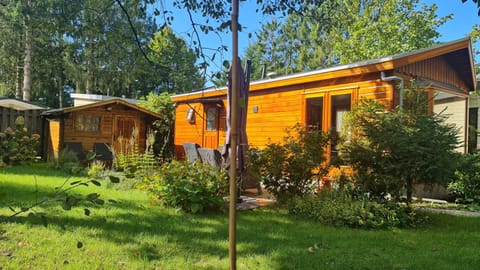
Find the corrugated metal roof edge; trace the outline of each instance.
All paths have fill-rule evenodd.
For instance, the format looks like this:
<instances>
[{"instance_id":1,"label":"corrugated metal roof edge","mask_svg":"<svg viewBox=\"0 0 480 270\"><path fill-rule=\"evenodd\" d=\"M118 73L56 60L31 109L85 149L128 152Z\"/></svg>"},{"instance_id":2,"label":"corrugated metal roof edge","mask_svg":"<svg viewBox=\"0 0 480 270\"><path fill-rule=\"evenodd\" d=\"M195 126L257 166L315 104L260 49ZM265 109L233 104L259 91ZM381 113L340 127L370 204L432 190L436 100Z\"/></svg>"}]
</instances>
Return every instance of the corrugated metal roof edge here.
<instances>
[{"instance_id":1,"label":"corrugated metal roof edge","mask_svg":"<svg viewBox=\"0 0 480 270\"><path fill-rule=\"evenodd\" d=\"M330 72L347 69L359 67L391 61L411 56L433 50L440 48L447 47L454 44L469 41L471 37L467 37L459 39L448 42L435 44L429 47L407 52L400 53L389 56L366 60L364 60L348 64L340 65L326 68L303 72L287 75L269 79L264 79L250 82L250 85L254 85L263 83L268 82L272 82L290 79L307 76L320 74ZM195 95L201 93L208 93L218 91L226 90L228 88L226 86L218 88L214 87L207 88L205 89L192 91L191 93L185 93L172 96L172 98L176 98L187 97L191 95Z\"/></svg>"}]
</instances>

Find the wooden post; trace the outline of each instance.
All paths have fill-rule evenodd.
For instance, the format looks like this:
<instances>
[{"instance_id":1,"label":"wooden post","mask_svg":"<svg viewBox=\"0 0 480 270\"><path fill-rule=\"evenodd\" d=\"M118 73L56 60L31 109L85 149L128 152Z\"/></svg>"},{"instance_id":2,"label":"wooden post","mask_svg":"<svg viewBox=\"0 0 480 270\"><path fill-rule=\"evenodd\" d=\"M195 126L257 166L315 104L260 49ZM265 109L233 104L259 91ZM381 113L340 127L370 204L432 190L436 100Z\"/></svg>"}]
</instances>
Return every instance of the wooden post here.
<instances>
[{"instance_id":1,"label":"wooden post","mask_svg":"<svg viewBox=\"0 0 480 270\"><path fill-rule=\"evenodd\" d=\"M238 89L238 14L239 0L235 0L231 2L233 6L232 11L232 24L231 28L232 32L232 63L231 70L232 76L231 95L231 106L230 110L231 116L230 123L231 127L230 154L229 183L229 190L230 194L229 203L229 252L230 270L236 270L236 209L237 191L236 182L237 170L236 166L237 158L238 120L238 112L239 106L237 97Z\"/></svg>"}]
</instances>

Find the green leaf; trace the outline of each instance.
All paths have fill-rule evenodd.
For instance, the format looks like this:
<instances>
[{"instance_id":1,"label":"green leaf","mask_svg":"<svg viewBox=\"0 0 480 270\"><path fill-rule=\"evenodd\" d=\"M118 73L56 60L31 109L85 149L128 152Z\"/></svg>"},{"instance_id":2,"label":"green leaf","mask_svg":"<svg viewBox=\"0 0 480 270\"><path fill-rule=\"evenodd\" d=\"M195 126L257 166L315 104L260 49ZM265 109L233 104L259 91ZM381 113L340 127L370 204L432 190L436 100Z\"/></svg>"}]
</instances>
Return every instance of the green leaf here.
<instances>
[{"instance_id":1,"label":"green leaf","mask_svg":"<svg viewBox=\"0 0 480 270\"><path fill-rule=\"evenodd\" d=\"M229 61L225 60L224 60L222 64L224 68L228 69L230 66L230 65Z\"/></svg>"},{"instance_id":2,"label":"green leaf","mask_svg":"<svg viewBox=\"0 0 480 270\"><path fill-rule=\"evenodd\" d=\"M118 183L120 182L120 178L112 175L110 175L109 178L112 184L113 183Z\"/></svg>"},{"instance_id":3,"label":"green leaf","mask_svg":"<svg viewBox=\"0 0 480 270\"><path fill-rule=\"evenodd\" d=\"M46 227L47 227L48 224L47 219L45 215L41 215L40 218L41 221L43 226Z\"/></svg>"},{"instance_id":4,"label":"green leaf","mask_svg":"<svg viewBox=\"0 0 480 270\"><path fill-rule=\"evenodd\" d=\"M64 201L62 204L62 208L67 211L71 210L71 205L68 201Z\"/></svg>"},{"instance_id":5,"label":"green leaf","mask_svg":"<svg viewBox=\"0 0 480 270\"><path fill-rule=\"evenodd\" d=\"M96 199L95 201L94 199L94 203L95 203L99 205L104 205L105 201L104 203L104 200L100 199Z\"/></svg>"},{"instance_id":6,"label":"green leaf","mask_svg":"<svg viewBox=\"0 0 480 270\"><path fill-rule=\"evenodd\" d=\"M112 199L108 199L108 202L116 204L114 203L117 203L117 201Z\"/></svg>"},{"instance_id":7,"label":"green leaf","mask_svg":"<svg viewBox=\"0 0 480 270\"><path fill-rule=\"evenodd\" d=\"M90 194L89 194L86 196L86 200L91 201L92 201L92 202L100 197L100 194L96 193L92 193Z\"/></svg>"},{"instance_id":8,"label":"green leaf","mask_svg":"<svg viewBox=\"0 0 480 270\"><path fill-rule=\"evenodd\" d=\"M91 160L95 159L95 158L97 154L94 152L88 152L86 156L87 161L91 161Z\"/></svg>"},{"instance_id":9,"label":"green leaf","mask_svg":"<svg viewBox=\"0 0 480 270\"><path fill-rule=\"evenodd\" d=\"M192 213L197 213L202 210L202 208L201 204L192 204L191 207Z\"/></svg>"},{"instance_id":10,"label":"green leaf","mask_svg":"<svg viewBox=\"0 0 480 270\"><path fill-rule=\"evenodd\" d=\"M101 186L101 183L98 181L93 179L89 181L91 182L95 185L97 186Z\"/></svg>"}]
</instances>

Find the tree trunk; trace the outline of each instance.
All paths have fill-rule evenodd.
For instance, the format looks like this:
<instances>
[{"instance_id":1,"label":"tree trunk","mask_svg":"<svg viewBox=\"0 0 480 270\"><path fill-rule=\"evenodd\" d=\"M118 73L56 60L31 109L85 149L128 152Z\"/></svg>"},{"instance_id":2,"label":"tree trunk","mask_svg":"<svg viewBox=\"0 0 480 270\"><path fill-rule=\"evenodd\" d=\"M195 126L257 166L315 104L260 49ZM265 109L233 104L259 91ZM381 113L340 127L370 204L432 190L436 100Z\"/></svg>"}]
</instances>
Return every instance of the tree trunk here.
<instances>
[{"instance_id":1,"label":"tree trunk","mask_svg":"<svg viewBox=\"0 0 480 270\"><path fill-rule=\"evenodd\" d=\"M85 93L88 94L92 93L92 91L94 84L93 76L94 62L94 45L93 38L89 38L88 51L87 73L87 77L85 87Z\"/></svg>"},{"instance_id":2,"label":"tree trunk","mask_svg":"<svg viewBox=\"0 0 480 270\"><path fill-rule=\"evenodd\" d=\"M16 74L15 93L15 98L20 100L21 99L22 99L22 90L21 83L22 85L21 75L21 71L22 67L19 66L20 62L21 62L21 58L19 57L16 63Z\"/></svg>"},{"instance_id":3,"label":"tree trunk","mask_svg":"<svg viewBox=\"0 0 480 270\"><path fill-rule=\"evenodd\" d=\"M60 80L58 86L58 101L59 103L58 108L63 108L64 87L65 77L63 70L63 67L60 74Z\"/></svg>"},{"instance_id":4,"label":"tree trunk","mask_svg":"<svg viewBox=\"0 0 480 270\"><path fill-rule=\"evenodd\" d=\"M407 201L408 205L410 203L412 199L413 189L413 182L414 182L412 178L409 177L407 180L406 185L407 183L406 189L407 187Z\"/></svg>"},{"instance_id":5,"label":"tree trunk","mask_svg":"<svg viewBox=\"0 0 480 270\"><path fill-rule=\"evenodd\" d=\"M31 71L32 69L31 64L32 42L32 34L31 29L27 26L26 25L25 40L25 48L24 65L23 70L24 68L23 90L23 100L28 101L30 101L31 97ZM27 16L27 23L25 24L28 24L29 18L29 16Z\"/></svg>"}]
</instances>

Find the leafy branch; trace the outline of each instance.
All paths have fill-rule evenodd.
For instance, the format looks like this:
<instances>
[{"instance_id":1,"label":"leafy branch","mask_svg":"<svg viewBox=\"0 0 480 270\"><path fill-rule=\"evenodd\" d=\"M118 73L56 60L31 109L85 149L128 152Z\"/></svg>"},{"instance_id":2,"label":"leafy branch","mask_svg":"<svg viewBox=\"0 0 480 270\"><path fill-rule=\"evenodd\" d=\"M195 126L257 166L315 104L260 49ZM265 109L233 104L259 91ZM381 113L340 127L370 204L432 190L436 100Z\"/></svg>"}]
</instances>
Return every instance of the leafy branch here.
<instances>
[{"instance_id":1,"label":"leafy branch","mask_svg":"<svg viewBox=\"0 0 480 270\"><path fill-rule=\"evenodd\" d=\"M63 210L70 211L74 206L78 206L80 202L86 201L96 205L104 205L105 201L100 198L100 193L91 193L83 196L70 194L71 191L82 186L88 186L92 184L96 186L101 186L101 183L97 179L79 180L70 182L70 176L58 187L55 188L55 192L50 196L46 196L42 199L38 201L38 189L37 184L35 184L35 202L30 205L22 207L18 210L11 206L8 207L13 213L4 220L0 220L0 222L7 222L11 220L15 217L29 212L29 216L39 215L44 226L47 226L46 214L42 212L38 213L35 213L34 209L42 205L52 202L59 202ZM114 176L109 176L109 180L113 183L119 183L120 179ZM84 213L87 217L91 213L90 209L85 208ZM116 203L116 201L110 199L109 202ZM34 177L36 183L37 183L36 177Z\"/></svg>"}]
</instances>

